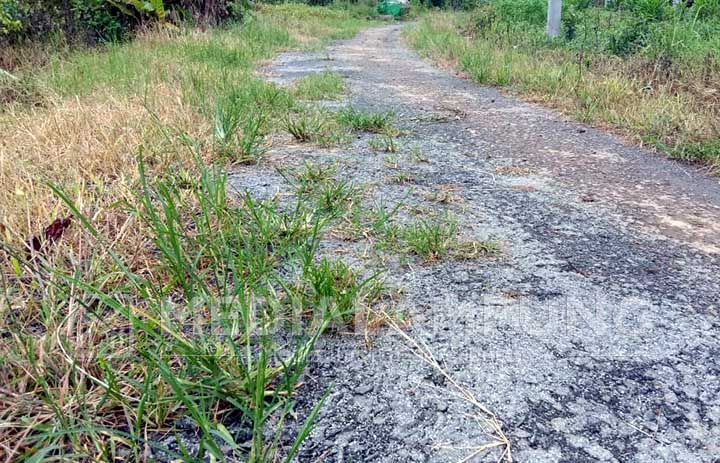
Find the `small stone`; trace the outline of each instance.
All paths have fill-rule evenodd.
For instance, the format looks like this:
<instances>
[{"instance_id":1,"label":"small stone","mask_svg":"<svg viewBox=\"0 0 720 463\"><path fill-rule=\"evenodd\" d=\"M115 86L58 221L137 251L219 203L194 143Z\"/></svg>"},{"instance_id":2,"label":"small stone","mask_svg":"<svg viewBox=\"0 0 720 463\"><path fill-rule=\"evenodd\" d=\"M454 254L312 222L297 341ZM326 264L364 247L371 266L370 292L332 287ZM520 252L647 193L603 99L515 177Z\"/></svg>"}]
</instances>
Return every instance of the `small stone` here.
<instances>
[{"instance_id":1,"label":"small stone","mask_svg":"<svg viewBox=\"0 0 720 463\"><path fill-rule=\"evenodd\" d=\"M359 395L364 395L372 391L373 389L373 385L369 384L365 384L355 388L354 392Z\"/></svg>"}]
</instances>

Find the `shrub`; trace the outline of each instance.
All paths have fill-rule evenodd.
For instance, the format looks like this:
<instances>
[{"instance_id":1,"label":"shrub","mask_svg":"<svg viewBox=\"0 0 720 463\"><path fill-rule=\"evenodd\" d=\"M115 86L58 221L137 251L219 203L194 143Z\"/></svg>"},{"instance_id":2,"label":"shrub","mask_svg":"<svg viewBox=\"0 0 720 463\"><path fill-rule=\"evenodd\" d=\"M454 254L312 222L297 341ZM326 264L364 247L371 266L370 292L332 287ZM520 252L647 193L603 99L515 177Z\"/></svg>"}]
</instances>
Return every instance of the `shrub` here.
<instances>
[{"instance_id":1,"label":"shrub","mask_svg":"<svg viewBox=\"0 0 720 463\"><path fill-rule=\"evenodd\" d=\"M645 45L648 32L648 27L646 22L633 18L620 22L616 28L610 32L608 39L607 46L608 51L613 54L619 56L625 56L634 53Z\"/></svg>"},{"instance_id":2,"label":"shrub","mask_svg":"<svg viewBox=\"0 0 720 463\"><path fill-rule=\"evenodd\" d=\"M692 7L694 12L699 18L703 18L708 19L713 18L717 19L720 18L720 0L695 0Z\"/></svg>"},{"instance_id":3,"label":"shrub","mask_svg":"<svg viewBox=\"0 0 720 463\"><path fill-rule=\"evenodd\" d=\"M18 6L16 0L0 0L0 35L6 34L17 31L21 28L22 24L18 18L19 14Z\"/></svg>"},{"instance_id":4,"label":"shrub","mask_svg":"<svg viewBox=\"0 0 720 463\"><path fill-rule=\"evenodd\" d=\"M494 0L490 2L497 12L499 19L506 22L523 22L531 24L540 25L545 24L547 12L547 2L544 0Z\"/></svg>"},{"instance_id":5,"label":"shrub","mask_svg":"<svg viewBox=\"0 0 720 463\"><path fill-rule=\"evenodd\" d=\"M0 0L0 38L6 45L26 41L43 40L58 35L70 42L94 43L120 40L142 25L156 21L163 22L170 18L176 21L190 21L206 24L217 24L230 19L241 19L250 4L247 0L53 0L39 0L31 2L18 2L18 0Z\"/></svg>"}]
</instances>

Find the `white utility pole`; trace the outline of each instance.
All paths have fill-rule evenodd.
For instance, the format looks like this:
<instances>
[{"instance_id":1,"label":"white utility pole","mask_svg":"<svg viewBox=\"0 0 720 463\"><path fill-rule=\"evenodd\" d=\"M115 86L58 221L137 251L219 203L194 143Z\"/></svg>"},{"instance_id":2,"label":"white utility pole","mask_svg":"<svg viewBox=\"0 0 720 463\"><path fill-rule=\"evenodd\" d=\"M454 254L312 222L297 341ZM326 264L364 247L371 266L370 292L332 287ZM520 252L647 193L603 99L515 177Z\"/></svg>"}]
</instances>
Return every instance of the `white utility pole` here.
<instances>
[{"instance_id":1,"label":"white utility pole","mask_svg":"<svg viewBox=\"0 0 720 463\"><path fill-rule=\"evenodd\" d=\"M546 30L549 38L555 38L560 35L561 23L562 0L548 0L547 28Z\"/></svg>"}]
</instances>

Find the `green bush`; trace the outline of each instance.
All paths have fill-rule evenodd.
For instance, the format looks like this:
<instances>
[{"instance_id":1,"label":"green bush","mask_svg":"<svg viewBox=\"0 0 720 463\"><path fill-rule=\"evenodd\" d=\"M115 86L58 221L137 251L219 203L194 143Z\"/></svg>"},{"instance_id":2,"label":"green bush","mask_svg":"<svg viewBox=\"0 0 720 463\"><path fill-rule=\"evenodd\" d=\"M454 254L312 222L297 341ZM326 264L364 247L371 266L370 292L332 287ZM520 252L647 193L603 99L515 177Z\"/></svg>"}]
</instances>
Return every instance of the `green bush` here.
<instances>
[{"instance_id":1,"label":"green bush","mask_svg":"<svg viewBox=\"0 0 720 463\"><path fill-rule=\"evenodd\" d=\"M617 56L626 56L636 52L645 45L648 32L647 22L634 18L629 19L619 22L618 25L609 32L606 48L609 52Z\"/></svg>"},{"instance_id":2,"label":"green bush","mask_svg":"<svg viewBox=\"0 0 720 463\"><path fill-rule=\"evenodd\" d=\"M494 7L498 14L499 19L506 22L523 22L536 25L544 25L546 20L547 12L547 0L494 0L490 2Z\"/></svg>"},{"instance_id":3,"label":"green bush","mask_svg":"<svg viewBox=\"0 0 720 463\"><path fill-rule=\"evenodd\" d=\"M720 19L720 0L695 0L692 8L699 18L711 19L710 18Z\"/></svg>"},{"instance_id":4,"label":"green bush","mask_svg":"<svg viewBox=\"0 0 720 463\"><path fill-rule=\"evenodd\" d=\"M6 34L20 30L22 24L19 18L19 12L16 0L0 0L0 36Z\"/></svg>"},{"instance_id":5,"label":"green bush","mask_svg":"<svg viewBox=\"0 0 720 463\"><path fill-rule=\"evenodd\" d=\"M94 43L121 40L141 26L153 22L163 22L169 19L176 21L189 21L206 24L218 24L225 21L241 19L249 6L248 0L38 0L31 2L20 2L16 0L0 0L0 44L11 44L25 41L46 40L50 37L60 36L70 42Z\"/></svg>"}]
</instances>

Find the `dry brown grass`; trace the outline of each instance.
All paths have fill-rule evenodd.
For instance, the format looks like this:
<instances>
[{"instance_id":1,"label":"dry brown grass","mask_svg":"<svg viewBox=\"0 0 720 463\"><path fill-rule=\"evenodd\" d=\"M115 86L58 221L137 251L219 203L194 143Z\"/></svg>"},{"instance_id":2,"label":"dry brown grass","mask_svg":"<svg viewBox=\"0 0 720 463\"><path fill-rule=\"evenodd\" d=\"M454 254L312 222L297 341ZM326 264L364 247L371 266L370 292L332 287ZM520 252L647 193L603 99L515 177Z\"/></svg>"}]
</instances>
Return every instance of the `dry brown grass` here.
<instances>
[{"instance_id":1,"label":"dry brown grass","mask_svg":"<svg viewBox=\"0 0 720 463\"><path fill-rule=\"evenodd\" d=\"M0 115L4 136L0 141L0 219L8 237L17 245L39 232L57 217L68 215L67 211L49 187L50 183L63 187L86 215L96 218L110 213L109 206L128 198L138 179L138 154L141 150L152 171L160 173L167 169L191 165L193 160L182 157L186 152L178 143L176 137L165 137L156 117L164 124L181 129L197 139L207 138L210 129L206 120L182 100L180 93L164 85L155 89L153 100L145 102L136 97L118 97L108 88L86 97L74 99L57 99L47 108L32 109L20 108Z\"/></svg>"},{"instance_id":2,"label":"dry brown grass","mask_svg":"<svg viewBox=\"0 0 720 463\"><path fill-rule=\"evenodd\" d=\"M478 400L474 392L462 384L437 360L428 344L421 339L410 336L404 328L400 326L393 318L386 318L386 322L404 341L409 349L413 354L446 379L451 386L449 395L453 395L470 405L473 410L473 416L480 425L484 427L483 432L488 436L488 442L478 444L474 447L467 449L469 453L457 463L472 462L494 450L499 450L498 463L502 462L513 463L511 442L504 432L502 423L495 413Z\"/></svg>"},{"instance_id":3,"label":"dry brown grass","mask_svg":"<svg viewBox=\"0 0 720 463\"><path fill-rule=\"evenodd\" d=\"M168 169L190 168L193 159L183 157L184 150L175 137L165 137L154 116L168 126L179 128L200 139L210 133L207 122L194 109L183 103L178 92L166 87L156 87L152 101L144 102L135 97L119 97L109 88L82 98L53 99L46 108L17 107L0 115L4 137L0 141L0 207L4 246L20 249L57 217L69 217L71 213L48 185L55 184L64 189L71 199L111 243L110 248L124 257L129 267L148 272L154 261L152 246L143 230L119 205L133 199L138 183L138 153L142 150L152 175L161 175ZM105 374L98 362L99 356L120 359L131 346L109 343L108 331L119 330L128 323L109 313L104 319L89 316L81 301L84 297L81 290L70 296L69 303L55 303L64 299L57 294L52 277L48 276L44 287L32 289L38 280L15 279L7 291L7 303L0 304L0 330L14 331L13 326L37 327L33 347L38 358L36 363L29 362L17 348L23 341L11 338L0 342L3 357L2 378L12 389L0 389L0 421L5 431L20 430L20 434L3 435L0 441L0 458L11 459L28 444L24 438L45 424L50 426L59 416L51 401L38 399L38 387L51 377L46 393L56 399L67 417L80 417L95 406L103 408L94 412L108 420L104 424L116 426L125 421L123 409L116 400L99 401L107 393ZM110 269L111 260L95 251L96 241L76 222L45 256L50 264L82 271L91 282ZM110 271L100 281L109 288L120 278ZM84 448L92 455L94 442L84 437L76 448ZM8 257L3 254L2 267L10 274ZM115 363L118 372L134 367Z\"/></svg>"}]
</instances>

